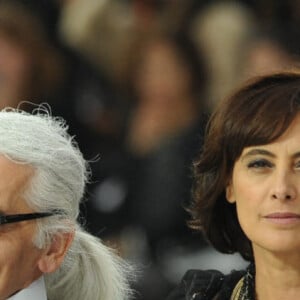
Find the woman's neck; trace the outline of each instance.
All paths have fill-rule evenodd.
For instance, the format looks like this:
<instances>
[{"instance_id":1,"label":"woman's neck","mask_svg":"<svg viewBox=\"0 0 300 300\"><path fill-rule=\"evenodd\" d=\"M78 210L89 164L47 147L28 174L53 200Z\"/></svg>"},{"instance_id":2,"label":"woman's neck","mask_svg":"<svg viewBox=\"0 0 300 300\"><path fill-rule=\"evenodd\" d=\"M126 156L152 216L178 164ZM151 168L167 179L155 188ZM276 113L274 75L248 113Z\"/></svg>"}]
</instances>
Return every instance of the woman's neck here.
<instances>
[{"instance_id":1,"label":"woman's neck","mask_svg":"<svg viewBox=\"0 0 300 300\"><path fill-rule=\"evenodd\" d=\"M300 256L298 253L294 255L278 255L270 254L255 258L256 263L255 288L257 296L257 300L281 300L300 299Z\"/></svg>"}]
</instances>

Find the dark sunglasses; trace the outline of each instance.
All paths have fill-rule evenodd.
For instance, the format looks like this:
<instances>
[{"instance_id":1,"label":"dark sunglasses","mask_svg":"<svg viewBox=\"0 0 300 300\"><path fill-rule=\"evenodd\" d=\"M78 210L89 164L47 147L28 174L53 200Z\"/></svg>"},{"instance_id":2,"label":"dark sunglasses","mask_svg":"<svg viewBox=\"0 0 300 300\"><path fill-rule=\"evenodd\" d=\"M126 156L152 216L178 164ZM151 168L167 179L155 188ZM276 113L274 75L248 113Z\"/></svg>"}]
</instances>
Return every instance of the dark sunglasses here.
<instances>
[{"instance_id":1,"label":"dark sunglasses","mask_svg":"<svg viewBox=\"0 0 300 300\"><path fill-rule=\"evenodd\" d=\"M47 217L60 214L62 213L59 211L52 211L50 212L31 213L24 214L8 215L6 215L0 214L0 225L4 225L5 224L19 222L27 220L31 220L41 218Z\"/></svg>"}]
</instances>

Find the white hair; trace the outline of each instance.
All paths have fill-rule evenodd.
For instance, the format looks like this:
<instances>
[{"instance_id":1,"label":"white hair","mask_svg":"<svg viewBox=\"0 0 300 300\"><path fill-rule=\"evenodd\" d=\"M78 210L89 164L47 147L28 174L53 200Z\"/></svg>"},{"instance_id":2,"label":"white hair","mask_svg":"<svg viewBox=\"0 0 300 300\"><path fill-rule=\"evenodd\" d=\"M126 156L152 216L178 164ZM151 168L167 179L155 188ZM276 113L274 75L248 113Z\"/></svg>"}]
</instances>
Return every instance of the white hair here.
<instances>
[{"instance_id":1,"label":"white hair","mask_svg":"<svg viewBox=\"0 0 300 300\"><path fill-rule=\"evenodd\" d=\"M131 268L117 255L110 249L101 243L99 239L86 232L77 221L79 213L79 204L83 197L86 183L89 177L89 168L73 138L67 132L68 128L63 119L52 117L44 107L40 107L31 114L18 109L5 109L0 112L0 153L13 161L30 165L34 170L34 175L24 195L26 201L35 211L46 212L54 210L59 210L60 214L39 220L37 233L34 242L37 247L42 248L49 244L54 234L60 232L75 232L75 237L60 268L53 273L45 276L47 291L49 300L122 300L129 299L131 295L128 280L128 276Z\"/></svg>"}]
</instances>

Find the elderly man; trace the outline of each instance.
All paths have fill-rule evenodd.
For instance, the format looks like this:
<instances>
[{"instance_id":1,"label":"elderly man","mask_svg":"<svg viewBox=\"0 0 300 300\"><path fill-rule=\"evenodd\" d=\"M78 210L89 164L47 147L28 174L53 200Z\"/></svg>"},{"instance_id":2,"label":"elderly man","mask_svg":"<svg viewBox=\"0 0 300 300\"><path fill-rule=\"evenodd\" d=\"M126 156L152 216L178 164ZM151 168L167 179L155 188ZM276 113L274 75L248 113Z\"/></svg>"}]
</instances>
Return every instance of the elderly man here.
<instances>
[{"instance_id":1,"label":"elderly man","mask_svg":"<svg viewBox=\"0 0 300 300\"><path fill-rule=\"evenodd\" d=\"M124 263L97 239L83 230L77 221L80 200L82 199L88 175L87 166L76 144L67 132L67 127L63 120L51 116L39 109L32 115L19 110L4 110L0 111L0 269L0 299L27 300L116 300L129 299L129 290L125 272Z\"/></svg>"}]
</instances>

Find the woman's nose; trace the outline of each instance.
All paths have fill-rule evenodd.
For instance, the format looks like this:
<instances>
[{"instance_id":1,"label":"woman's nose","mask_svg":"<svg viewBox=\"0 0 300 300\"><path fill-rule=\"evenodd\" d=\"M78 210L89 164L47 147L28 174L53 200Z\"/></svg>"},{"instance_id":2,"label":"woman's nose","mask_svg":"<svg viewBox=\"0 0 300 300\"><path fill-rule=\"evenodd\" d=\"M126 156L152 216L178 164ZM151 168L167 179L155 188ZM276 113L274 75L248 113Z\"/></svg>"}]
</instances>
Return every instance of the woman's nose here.
<instances>
[{"instance_id":1,"label":"woman's nose","mask_svg":"<svg viewBox=\"0 0 300 300\"><path fill-rule=\"evenodd\" d=\"M297 193L296 188L293 181L293 174L283 173L285 174L277 174L276 178L274 178L272 196L273 199L284 201L287 200L292 200L296 198Z\"/></svg>"},{"instance_id":2,"label":"woman's nose","mask_svg":"<svg viewBox=\"0 0 300 300\"><path fill-rule=\"evenodd\" d=\"M272 195L273 199L282 200L291 200L295 198L292 192L285 192L287 193L281 192L276 192Z\"/></svg>"}]
</instances>

